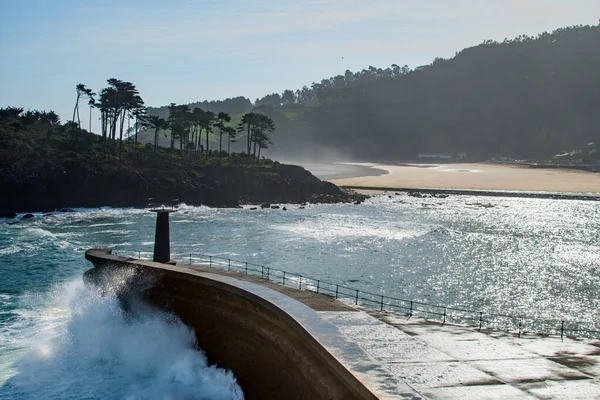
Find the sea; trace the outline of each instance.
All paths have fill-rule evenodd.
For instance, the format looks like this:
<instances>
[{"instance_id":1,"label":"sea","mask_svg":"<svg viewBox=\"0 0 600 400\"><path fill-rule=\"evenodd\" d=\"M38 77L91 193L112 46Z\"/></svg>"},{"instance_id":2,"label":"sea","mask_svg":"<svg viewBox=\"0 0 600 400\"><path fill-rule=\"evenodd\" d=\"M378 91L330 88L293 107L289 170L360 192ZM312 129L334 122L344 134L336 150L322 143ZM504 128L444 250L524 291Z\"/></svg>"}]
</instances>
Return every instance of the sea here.
<instances>
[{"instance_id":1,"label":"sea","mask_svg":"<svg viewBox=\"0 0 600 400\"><path fill-rule=\"evenodd\" d=\"M253 209L250 205L235 210L182 205L171 217L171 237L173 258L205 255L242 260L336 283L372 293L462 309L551 320L579 321L593 326L600 318L600 202L588 201L451 195L446 198L419 198L392 192L375 196L360 204L281 204L279 209ZM141 303L135 316L122 311L115 296L84 285L82 274L93 266L83 258L88 248L110 248L118 252L150 256L153 249L155 214L146 209L105 209L74 209L69 212L35 213L35 218L0 219L0 399L152 399L240 399L244 397L233 373L208 363L202 351L196 347L194 333L175 316Z\"/></svg>"}]
</instances>

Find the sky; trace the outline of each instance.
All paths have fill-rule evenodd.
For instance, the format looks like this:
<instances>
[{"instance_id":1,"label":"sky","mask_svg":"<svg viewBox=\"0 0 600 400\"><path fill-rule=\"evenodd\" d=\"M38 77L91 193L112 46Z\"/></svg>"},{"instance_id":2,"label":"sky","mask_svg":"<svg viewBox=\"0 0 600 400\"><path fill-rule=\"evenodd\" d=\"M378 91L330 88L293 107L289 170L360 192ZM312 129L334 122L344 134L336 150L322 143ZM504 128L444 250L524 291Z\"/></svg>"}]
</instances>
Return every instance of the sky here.
<instances>
[{"instance_id":1,"label":"sky","mask_svg":"<svg viewBox=\"0 0 600 400\"><path fill-rule=\"evenodd\" d=\"M55 110L64 121L71 119L77 83L83 83L97 92L106 85L106 78L117 78L135 83L147 105L160 106L173 102L181 104L205 100L214 100L243 95L253 100L269 93L298 88L350 70L354 72L370 66L385 68L392 64L407 65L411 68L430 63L436 57L448 58L464 48L476 45L488 39L500 41L523 34L533 35L571 25L597 25L600 18L600 0L234 0L0 0L0 107L20 106L26 109Z\"/></svg>"}]
</instances>

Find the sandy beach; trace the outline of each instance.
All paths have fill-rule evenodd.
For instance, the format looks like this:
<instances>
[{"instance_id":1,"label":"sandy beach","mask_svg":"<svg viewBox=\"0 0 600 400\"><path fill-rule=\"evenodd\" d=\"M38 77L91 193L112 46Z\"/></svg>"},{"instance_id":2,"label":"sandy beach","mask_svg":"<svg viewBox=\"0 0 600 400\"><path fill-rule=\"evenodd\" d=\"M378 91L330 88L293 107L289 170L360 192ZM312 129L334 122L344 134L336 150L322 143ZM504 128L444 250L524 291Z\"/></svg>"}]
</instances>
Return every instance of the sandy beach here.
<instances>
[{"instance_id":1,"label":"sandy beach","mask_svg":"<svg viewBox=\"0 0 600 400\"><path fill-rule=\"evenodd\" d=\"M530 168L526 166L484 163L428 164L390 165L370 163L362 163L355 165L367 166L388 171L389 174L330 180L335 184L341 186L358 186L419 189L450 189L491 190L574 193L600 194L600 173L563 169Z\"/></svg>"}]
</instances>

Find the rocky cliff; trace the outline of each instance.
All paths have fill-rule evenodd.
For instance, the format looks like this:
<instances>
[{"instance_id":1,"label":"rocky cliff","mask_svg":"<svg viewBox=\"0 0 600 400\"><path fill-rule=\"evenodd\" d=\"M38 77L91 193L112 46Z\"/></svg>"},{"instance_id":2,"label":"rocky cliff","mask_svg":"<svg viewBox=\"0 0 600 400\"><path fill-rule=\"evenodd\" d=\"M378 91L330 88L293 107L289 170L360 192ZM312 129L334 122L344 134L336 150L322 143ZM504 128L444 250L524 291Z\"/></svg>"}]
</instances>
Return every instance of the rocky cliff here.
<instances>
[{"instance_id":1,"label":"rocky cliff","mask_svg":"<svg viewBox=\"0 0 600 400\"><path fill-rule=\"evenodd\" d=\"M104 162L96 160L29 160L13 164L0 170L0 184L3 194L0 198L0 217L10 217L19 212L51 211L62 208L111 206L116 207L145 207L148 203L148 198L175 199L190 205L205 205L215 207L234 207L242 204L319 202L324 203L361 201L363 196L346 193L333 184L321 181L301 167L276 163L268 166L219 166L187 168L173 168L168 170L139 168L128 164L119 164L112 161Z\"/></svg>"}]
</instances>

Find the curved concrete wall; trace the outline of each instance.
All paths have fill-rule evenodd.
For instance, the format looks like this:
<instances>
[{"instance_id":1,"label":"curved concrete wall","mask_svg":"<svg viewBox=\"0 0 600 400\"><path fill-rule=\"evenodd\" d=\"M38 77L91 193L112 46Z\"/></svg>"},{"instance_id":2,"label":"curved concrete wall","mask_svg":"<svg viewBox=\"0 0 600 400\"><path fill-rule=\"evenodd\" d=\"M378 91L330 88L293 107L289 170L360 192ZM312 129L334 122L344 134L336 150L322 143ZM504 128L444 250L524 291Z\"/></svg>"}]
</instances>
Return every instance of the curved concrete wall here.
<instances>
[{"instance_id":1,"label":"curved concrete wall","mask_svg":"<svg viewBox=\"0 0 600 400\"><path fill-rule=\"evenodd\" d=\"M108 268L135 268L152 278L154 284L144 292L153 303L172 310L188 325L195 329L199 347L205 351L210 362L233 371L247 399L285 398L290 399L347 399L376 397L315 338L315 332L331 336L326 327L319 324L317 315L313 310L290 298L267 288L215 274L201 273L183 267L129 259L110 255L107 250L89 250L85 256L96 266L96 271Z\"/></svg>"}]
</instances>

